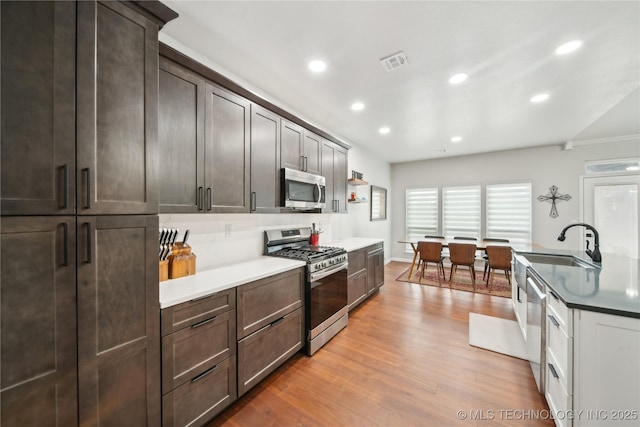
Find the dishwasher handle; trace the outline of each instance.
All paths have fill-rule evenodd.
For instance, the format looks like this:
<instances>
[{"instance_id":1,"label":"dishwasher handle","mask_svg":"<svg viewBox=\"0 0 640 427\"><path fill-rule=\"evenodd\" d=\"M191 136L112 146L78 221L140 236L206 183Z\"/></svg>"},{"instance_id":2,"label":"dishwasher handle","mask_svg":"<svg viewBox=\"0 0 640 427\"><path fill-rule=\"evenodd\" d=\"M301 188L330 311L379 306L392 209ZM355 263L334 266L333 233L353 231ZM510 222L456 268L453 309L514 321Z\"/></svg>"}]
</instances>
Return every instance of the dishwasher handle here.
<instances>
[{"instance_id":1,"label":"dishwasher handle","mask_svg":"<svg viewBox=\"0 0 640 427\"><path fill-rule=\"evenodd\" d=\"M529 286L533 289L536 294L537 297L541 300L545 298L546 296L541 290L539 285L530 277L527 277L527 282Z\"/></svg>"}]
</instances>

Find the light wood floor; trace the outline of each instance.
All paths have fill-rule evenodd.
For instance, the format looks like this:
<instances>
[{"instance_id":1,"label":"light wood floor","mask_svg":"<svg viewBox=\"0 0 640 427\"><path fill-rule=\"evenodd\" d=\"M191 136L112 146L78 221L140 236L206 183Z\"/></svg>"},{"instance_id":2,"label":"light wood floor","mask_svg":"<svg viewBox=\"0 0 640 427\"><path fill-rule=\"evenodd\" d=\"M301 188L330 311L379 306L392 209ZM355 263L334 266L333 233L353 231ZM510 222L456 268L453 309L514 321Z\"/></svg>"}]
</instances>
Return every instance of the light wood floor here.
<instances>
[{"instance_id":1,"label":"light wood floor","mask_svg":"<svg viewBox=\"0 0 640 427\"><path fill-rule=\"evenodd\" d=\"M382 426L553 426L545 400L537 391L528 362L468 345L468 316L470 312L514 319L509 299L439 288L394 281L409 265L392 261L385 267L385 284L379 292L350 313L348 327L342 331L312 357L298 354L211 422L208 426L365 426L369 427Z\"/></svg>"}]
</instances>

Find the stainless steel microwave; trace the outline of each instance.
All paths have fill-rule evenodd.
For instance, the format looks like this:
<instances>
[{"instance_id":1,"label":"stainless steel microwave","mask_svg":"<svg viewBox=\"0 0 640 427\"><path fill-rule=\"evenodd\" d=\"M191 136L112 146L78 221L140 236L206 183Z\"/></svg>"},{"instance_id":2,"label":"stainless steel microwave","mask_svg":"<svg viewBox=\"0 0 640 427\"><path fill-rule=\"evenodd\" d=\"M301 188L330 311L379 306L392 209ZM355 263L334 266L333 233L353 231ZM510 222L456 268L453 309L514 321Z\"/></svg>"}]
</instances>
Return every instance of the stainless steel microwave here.
<instances>
[{"instance_id":1,"label":"stainless steel microwave","mask_svg":"<svg viewBox=\"0 0 640 427\"><path fill-rule=\"evenodd\" d=\"M323 209L325 206L325 178L321 176L288 168L282 168L280 174L280 181L281 187L280 189L281 207L297 209Z\"/></svg>"}]
</instances>

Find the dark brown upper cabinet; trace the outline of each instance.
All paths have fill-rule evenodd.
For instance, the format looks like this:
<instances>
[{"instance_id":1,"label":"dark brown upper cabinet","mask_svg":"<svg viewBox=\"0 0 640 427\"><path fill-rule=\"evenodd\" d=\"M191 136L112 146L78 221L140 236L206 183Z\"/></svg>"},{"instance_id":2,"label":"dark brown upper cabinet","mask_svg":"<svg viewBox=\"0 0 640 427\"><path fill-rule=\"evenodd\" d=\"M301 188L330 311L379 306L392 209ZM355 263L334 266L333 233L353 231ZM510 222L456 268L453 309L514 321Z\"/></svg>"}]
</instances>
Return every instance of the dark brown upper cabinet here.
<instances>
[{"instance_id":1,"label":"dark brown upper cabinet","mask_svg":"<svg viewBox=\"0 0 640 427\"><path fill-rule=\"evenodd\" d=\"M74 2L18 2L4 1L0 3L1 51L1 168L0 207L2 215L62 215L75 213L75 105L76 7Z\"/></svg>"},{"instance_id":2,"label":"dark brown upper cabinet","mask_svg":"<svg viewBox=\"0 0 640 427\"><path fill-rule=\"evenodd\" d=\"M210 212L219 212L236 213L249 212L250 204L250 104L247 100L211 84L207 83L205 89L205 202L205 211Z\"/></svg>"},{"instance_id":3,"label":"dark brown upper cabinet","mask_svg":"<svg viewBox=\"0 0 640 427\"><path fill-rule=\"evenodd\" d=\"M325 191L325 196L326 206L322 211L326 213L347 213L347 150L328 140L324 140L322 146L322 175L326 178Z\"/></svg>"},{"instance_id":4,"label":"dark brown upper cabinet","mask_svg":"<svg viewBox=\"0 0 640 427\"><path fill-rule=\"evenodd\" d=\"M2 321L0 325L2 374L1 379L1 394L0 425L7 427L37 426L45 424L64 426L74 426L78 425L77 416L76 280L76 228L75 217L39 216L24 217L3 217L0 247L0 260L1 270L0 285Z\"/></svg>"},{"instance_id":5,"label":"dark brown upper cabinet","mask_svg":"<svg viewBox=\"0 0 640 427\"><path fill-rule=\"evenodd\" d=\"M281 127L281 167L284 167L320 175L321 171L320 164L321 160L322 138L319 136L292 122L283 119Z\"/></svg>"},{"instance_id":6,"label":"dark brown upper cabinet","mask_svg":"<svg viewBox=\"0 0 640 427\"><path fill-rule=\"evenodd\" d=\"M160 153L159 192L159 212L182 213L194 213L204 211L205 204L204 195L205 159L204 161L205 83L203 78L164 57L160 57L159 94L159 149Z\"/></svg>"},{"instance_id":7,"label":"dark brown upper cabinet","mask_svg":"<svg viewBox=\"0 0 640 427\"><path fill-rule=\"evenodd\" d=\"M76 171L77 193L77 213L83 215L106 214L142 214L158 212L158 192L157 188L158 168L157 138L158 100L158 24L121 3L115 2L77 2L77 45L77 167Z\"/></svg>"},{"instance_id":8,"label":"dark brown upper cabinet","mask_svg":"<svg viewBox=\"0 0 640 427\"><path fill-rule=\"evenodd\" d=\"M275 114L259 106L252 104L251 109L251 212L276 213L280 211L279 189L280 141L280 130L281 118Z\"/></svg>"}]
</instances>

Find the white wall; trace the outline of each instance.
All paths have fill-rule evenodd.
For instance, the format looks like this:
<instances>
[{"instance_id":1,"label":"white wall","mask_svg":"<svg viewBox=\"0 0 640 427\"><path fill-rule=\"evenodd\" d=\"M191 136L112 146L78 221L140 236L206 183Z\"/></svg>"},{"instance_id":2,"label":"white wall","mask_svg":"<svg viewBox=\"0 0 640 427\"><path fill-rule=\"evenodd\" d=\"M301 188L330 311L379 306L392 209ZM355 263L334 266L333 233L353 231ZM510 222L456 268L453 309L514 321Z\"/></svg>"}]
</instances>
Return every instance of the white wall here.
<instances>
[{"instance_id":1,"label":"white wall","mask_svg":"<svg viewBox=\"0 0 640 427\"><path fill-rule=\"evenodd\" d=\"M502 183L527 181L532 183L532 221L533 243L549 248L581 250L581 233L567 233L567 240L561 243L556 240L558 234L565 225L579 220L580 210L579 177L584 174L585 161L635 157L640 156L640 139L626 141L577 146L571 150L564 151L560 146L553 146L491 153L391 165L392 192L396 200L392 209L393 221L391 256L395 258L408 258L409 254L405 254L405 246L396 242L405 238L405 217L404 194L406 189L431 186ZM561 201L557 205L559 215L556 219L549 217L550 203L537 201L538 195L546 195L552 185L558 186L560 194L569 194L572 198L568 201Z\"/></svg>"}]
</instances>

